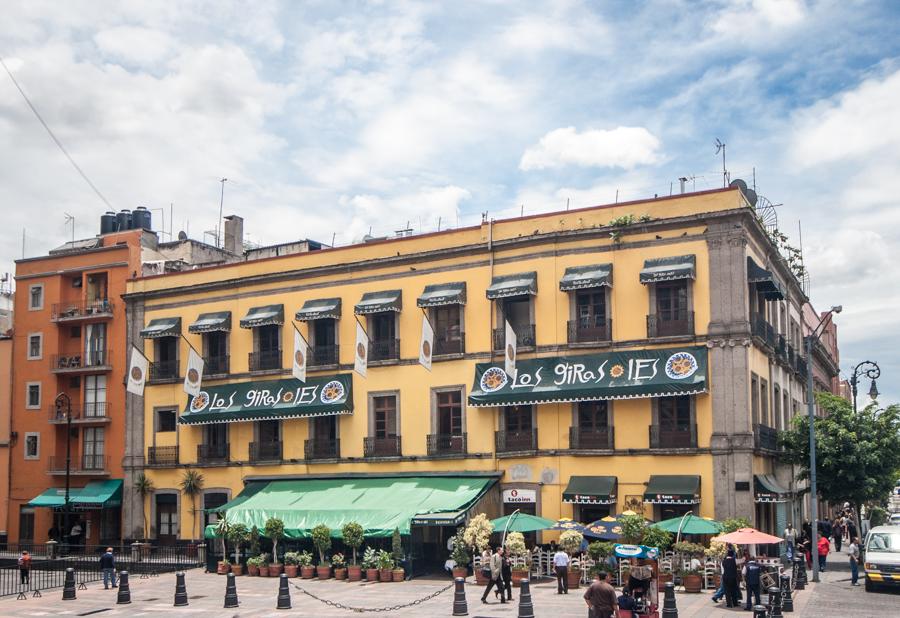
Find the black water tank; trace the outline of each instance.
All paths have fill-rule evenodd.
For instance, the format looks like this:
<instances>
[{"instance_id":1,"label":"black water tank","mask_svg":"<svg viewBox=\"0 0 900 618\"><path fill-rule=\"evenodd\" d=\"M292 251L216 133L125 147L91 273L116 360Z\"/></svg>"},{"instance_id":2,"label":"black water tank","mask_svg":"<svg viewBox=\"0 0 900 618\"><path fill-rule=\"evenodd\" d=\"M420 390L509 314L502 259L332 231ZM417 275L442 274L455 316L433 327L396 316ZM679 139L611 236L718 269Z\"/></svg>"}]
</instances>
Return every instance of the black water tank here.
<instances>
[{"instance_id":1,"label":"black water tank","mask_svg":"<svg viewBox=\"0 0 900 618\"><path fill-rule=\"evenodd\" d=\"M131 220L132 222L131 212L127 209L123 209L116 215L117 231L125 231L131 228Z\"/></svg>"},{"instance_id":2,"label":"black water tank","mask_svg":"<svg viewBox=\"0 0 900 618\"><path fill-rule=\"evenodd\" d=\"M101 221L100 223L101 227L100 234L106 234L117 231L117 220L115 212L108 211L101 216Z\"/></svg>"},{"instance_id":3,"label":"black water tank","mask_svg":"<svg viewBox=\"0 0 900 618\"><path fill-rule=\"evenodd\" d=\"M145 207L139 206L132 212L131 221L131 227L134 229L152 230L151 219L151 212Z\"/></svg>"}]
</instances>

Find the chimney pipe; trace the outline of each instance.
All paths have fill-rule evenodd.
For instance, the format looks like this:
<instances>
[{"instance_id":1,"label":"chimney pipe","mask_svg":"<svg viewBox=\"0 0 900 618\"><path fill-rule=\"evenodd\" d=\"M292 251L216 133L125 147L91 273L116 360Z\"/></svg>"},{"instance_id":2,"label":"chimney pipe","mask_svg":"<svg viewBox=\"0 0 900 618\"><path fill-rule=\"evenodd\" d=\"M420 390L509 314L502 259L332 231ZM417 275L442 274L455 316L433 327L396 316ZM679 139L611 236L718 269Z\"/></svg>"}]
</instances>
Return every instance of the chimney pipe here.
<instances>
[{"instance_id":1,"label":"chimney pipe","mask_svg":"<svg viewBox=\"0 0 900 618\"><path fill-rule=\"evenodd\" d=\"M237 215L231 215L224 218L224 243L223 248L227 251L238 256L243 255L243 218Z\"/></svg>"},{"instance_id":2,"label":"chimney pipe","mask_svg":"<svg viewBox=\"0 0 900 618\"><path fill-rule=\"evenodd\" d=\"M685 191L687 179L686 177L681 177L679 178L680 186L680 193L684 195Z\"/></svg>"}]
</instances>

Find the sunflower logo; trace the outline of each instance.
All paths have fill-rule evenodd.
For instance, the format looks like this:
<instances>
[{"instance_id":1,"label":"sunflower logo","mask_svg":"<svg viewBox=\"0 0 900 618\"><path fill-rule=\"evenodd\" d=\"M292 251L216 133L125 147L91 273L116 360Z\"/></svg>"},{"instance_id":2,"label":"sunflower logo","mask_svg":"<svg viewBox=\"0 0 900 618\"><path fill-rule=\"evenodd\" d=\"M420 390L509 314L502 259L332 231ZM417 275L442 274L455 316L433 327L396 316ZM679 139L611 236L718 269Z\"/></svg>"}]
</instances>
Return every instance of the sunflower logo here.
<instances>
[{"instance_id":1,"label":"sunflower logo","mask_svg":"<svg viewBox=\"0 0 900 618\"><path fill-rule=\"evenodd\" d=\"M134 366L131 371L131 377L134 381L138 382L142 381L143 377L143 373L140 367Z\"/></svg>"},{"instance_id":2,"label":"sunflower logo","mask_svg":"<svg viewBox=\"0 0 900 618\"><path fill-rule=\"evenodd\" d=\"M614 378L618 378L622 376L625 372L624 367L620 364L615 364L610 370L610 375Z\"/></svg>"},{"instance_id":3,"label":"sunflower logo","mask_svg":"<svg viewBox=\"0 0 900 618\"><path fill-rule=\"evenodd\" d=\"M294 393L291 391L286 391L282 396L282 401L286 403L290 403L294 398Z\"/></svg>"},{"instance_id":4,"label":"sunflower logo","mask_svg":"<svg viewBox=\"0 0 900 618\"><path fill-rule=\"evenodd\" d=\"M356 348L357 356L361 359L365 360L366 352L366 348L364 344L360 343L358 343Z\"/></svg>"},{"instance_id":5,"label":"sunflower logo","mask_svg":"<svg viewBox=\"0 0 900 618\"><path fill-rule=\"evenodd\" d=\"M422 352L424 357L426 358L430 358L431 354L431 346L430 342L426 341L425 340L422 344Z\"/></svg>"}]
</instances>

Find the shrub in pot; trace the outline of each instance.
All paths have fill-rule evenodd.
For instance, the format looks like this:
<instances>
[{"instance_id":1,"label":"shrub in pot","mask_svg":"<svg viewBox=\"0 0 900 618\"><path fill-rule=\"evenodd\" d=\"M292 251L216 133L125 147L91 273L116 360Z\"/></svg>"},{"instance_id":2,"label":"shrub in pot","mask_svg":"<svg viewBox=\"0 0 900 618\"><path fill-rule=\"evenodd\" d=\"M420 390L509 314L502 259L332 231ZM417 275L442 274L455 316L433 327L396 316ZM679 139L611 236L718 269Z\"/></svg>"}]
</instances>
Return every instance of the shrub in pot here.
<instances>
[{"instance_id":1,"label":"shrub in pot","mask_svg":"<svg viewBox=\"0 0 900 618\"><path fill-rule=\"evenodd\" d=\"M299 573L299 556L298 552L285 552L284 556L285 574L290 578L296 578Z\"/></svg>"},{"instance_id":2,"label":"shrub in pot","mask_svg":"<svg viewBox=\"0 0 900 618\"><path fill-rule=\"evenodd\" d=\"M348 568L348 576L350 581L360 581L362 568L357 562L357 549L361 546L364 539L364 530L358 522L352 521L344 525L342 530L343 543L352 549L352 561Z\"/></svg>"},{"instance_id":3,"label":"shrub in pot","mask_svg":"<svg viewBox=\"0 0 900 618\"><path fill-rule=\"evenodd\" d=\"M362 567L365 571L367 580L371 582L378 581L379 577L377 554L374 548L368 546L363 554Z\"/></svg>"},{"instance_id":4,"label":"shrub in pot","mask_svg":"<svg viewBox=\"0 0 900 618\"><path fill-rule=\"evenodd\" d=\"M334 569L334 577L338 580L343 580L347 578L347 565L345 556L341 553L337 553L332 556L331 563Z\"/></svg>"},{"instance_id":5,"label":"shrub in pot","mask_svg":"<svg viewBox=\"0 0 900 618\"><path fill-rule=\"evenodd\" d=\"M265 524L264 529L265 536L271 540L273 544L272 561L270 564L270 575L277 576L281 574L282 566L279 562L278 557L278 541L284 537L284 524L281 519L272 517L268 519Z\"/></svg>"},{"instance_id":6,"label":"shrub in pot","mask_svg":"<svg viewBox=\"0 0 900 618\"><path fill-rule=\"evenodd\" d=\"M451 557L456 564L452 571L454 578L460 577L464 578L468 575L468 570L467 566L470 560L462 533L460 531L453 539L453 548Z\"/></svg>"},{"instance_id":7,"label":"shrub in pot","mask_svg":"<svg viewBox=\"0 0 900 618\"><path fill-rule=\"evenodd\" d=\"M221 560L217 564L217 574L226 574L231 571L231 562L226 559Z\"/></svg>"},{"instance_id":8,"label":"shrub in pot","mask_svg":"<svg viewBox=\"0 0 900 618\"><path fill-rule=\"evenodd\" d=\"M394 565L394 561L391 553L385 550L380 550L377 555L377 566L379 574L379 581L384 582L391 582L393 578L392 572Z\"/></svg>"},{"instance_id":9,"label":"shrub in pot","mask_svg":"<svg viewBox=\"0 0 900 618\"><path fill-rule=\"evenodd\" d=\"M246 562L247 570L249 576L258 576L259 572L258 568L259 566L259 557L255 556L254 557L248 558Z\"/></svg>"},{"instance_id":10,"label":"shrub in pot","mask_svg":"<svg viewBox=\"0 0 900 618\"><path fill-rule=\"evenodd\" d=\"M331 530L325 524L320 524L311 529L311 535L313 543L319 554L319 563L317 568L317 572L319 579L329 579L331 572L331 566L327 561L325 557L325 552L332 547Z\"/></svg>"},{"instance_id":11,"label":"shrub in pot","mask_svg":"<svg viewBox=\"0 0 900 618\"><path fill-rule=\"evenodd\" d=\"M311 553L307 551L303 551L299 553L297 558L300 569L301 578L306 579L310 579L314 577L315 573L315 569L312 564L313 557Z\"/></svg>"},{"instance_id":12,"label":"shrub in pot","mask_svg":"<svg viewBox=\"0 0 900 618\"><path fill-rule=\"evenodd\" d=\"M560 547L571 556L579 551L584 539L583 535L575 530L566 530L560 535L559 542ZM569 588L578 588L580 583L581 573L580 569L570 568L568 572L568 584Z\"/></svg>"},{"instance_id":13,"label":"shrub in pot","mask_svg":"<svg viewBox=\"0 0 900 618\"><path fill-rule=\"evenodd\" d=\"M700 593L702 586L702 576L700 571L696 570L683 570L678 573L681 579L682 584L685 588L685 592L690 593Z\"/></svg>"},{"instance_id":14,"label":"shrub in pot","mask_svg":"<svg viewBox=\"0 0 900 618\"><path fill-rule=\"evenodd\" d=\"M235 523L228 526L227 531L227 538L233 543L235 560L231 568L233 575L243 575L243 568L240 564L241 546L250 539L250 531L247 526L241 523Z\"/></svg>"},{"instance_id":15,"label":"shrub in pot","mask_svg":"<svg viewBox=\"0 0 900 618\"><path fill-rule=\"evenodd\" d=\"M405 573L404 568L400 566L404 556L402 548L402 540L399 528L395 528L392 537L392 550L391 552L394 564L392 571L392 580L395 582L403 582L405 578Z\"/></svg>"}]
</instances>

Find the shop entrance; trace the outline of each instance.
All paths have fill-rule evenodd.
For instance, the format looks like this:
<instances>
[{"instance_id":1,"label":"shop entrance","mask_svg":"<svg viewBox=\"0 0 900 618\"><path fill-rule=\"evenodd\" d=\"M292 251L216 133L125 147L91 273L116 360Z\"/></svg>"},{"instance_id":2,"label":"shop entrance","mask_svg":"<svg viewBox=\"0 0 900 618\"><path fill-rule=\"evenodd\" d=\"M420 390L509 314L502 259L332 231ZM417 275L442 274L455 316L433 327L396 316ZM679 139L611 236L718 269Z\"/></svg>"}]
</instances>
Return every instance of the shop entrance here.
<instances>
[{"instance_id":1,"label":"shop entrance","mask_svg":"<svg viewBox=\"0 0 900 618\"><path fill-rule=\"evenodd\" d=\"M588 524L611 515L611 505L578 505L578 511L575 518L578 521L584 524Z\"/></svg>"},{"instance_id":2,"label":"shop entrance","mask_svg":"<svg viewBox=\"0 0 900 618\"><path fill-rule=\"evenodd\" d=\"M177 495L171 494L158 494L156 497L156 520L157 540L162 545L171 545L175 543L178 533Z\"/></svg>"}]
</instances>

